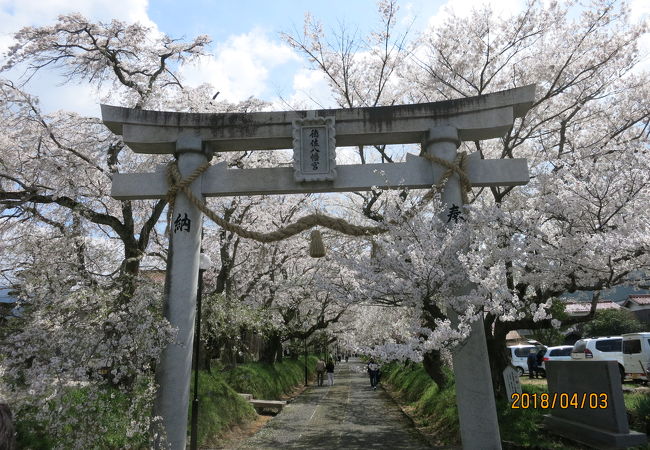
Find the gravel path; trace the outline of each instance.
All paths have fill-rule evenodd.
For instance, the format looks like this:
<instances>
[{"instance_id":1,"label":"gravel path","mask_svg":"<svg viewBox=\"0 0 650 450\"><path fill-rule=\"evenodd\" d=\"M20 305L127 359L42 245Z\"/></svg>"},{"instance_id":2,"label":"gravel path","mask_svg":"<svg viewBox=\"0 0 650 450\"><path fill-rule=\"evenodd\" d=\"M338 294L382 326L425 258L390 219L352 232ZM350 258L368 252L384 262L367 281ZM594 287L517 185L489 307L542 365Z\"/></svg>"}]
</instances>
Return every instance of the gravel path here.
<instances>
[{"instance_id":1,"label":"gravel path","mask_svg":"<svg viewBox=\"0 0 650 450\"><path fill-rule=\"evenodd\" d=\"M371 449L375 448L394 449L422 449L431 448L419 434L390 397L381 388L371 390L365 366L358 360L351 359L349 363L342 362L336 366L334 386L310 386L278 415L271 420L256 434L240 444L239 449Z\"/></svg>"}]
</instances>

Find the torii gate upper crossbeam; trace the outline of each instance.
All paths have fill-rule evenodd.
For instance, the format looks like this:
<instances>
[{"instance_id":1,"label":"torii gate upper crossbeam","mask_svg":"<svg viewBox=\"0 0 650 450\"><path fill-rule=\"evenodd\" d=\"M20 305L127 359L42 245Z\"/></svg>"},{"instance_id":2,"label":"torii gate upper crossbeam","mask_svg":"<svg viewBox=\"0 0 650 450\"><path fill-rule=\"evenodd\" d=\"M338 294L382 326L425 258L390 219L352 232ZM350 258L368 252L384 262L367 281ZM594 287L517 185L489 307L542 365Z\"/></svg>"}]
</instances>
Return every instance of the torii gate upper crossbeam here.
<instances>
[{"instance_id":1,"label":"torii gate upper crossbeam","mask_svg":"<svg viewBox=\"0 0 650 450\"><path fill-rule=\"evenodd\" d=\"M437 102L406 105L301 111L258 112L248 113L186 113L140 110L101 105L103 121L110 130L120 135L133 151L140 153L174 153L179 135L191 130L202 140L207 150L217 152L251 150L292 149L292 122L296 119L305 119L311 112L317 117L333 117L336 124L336 146L343 146L421 143L422 133L435 125L450 125L456 127L461 141L483 140L502 136L511 128L514 118L522 117L531 106L534 98L535 85L522 87L474 97Z\"/></svg>"}]
</instances>

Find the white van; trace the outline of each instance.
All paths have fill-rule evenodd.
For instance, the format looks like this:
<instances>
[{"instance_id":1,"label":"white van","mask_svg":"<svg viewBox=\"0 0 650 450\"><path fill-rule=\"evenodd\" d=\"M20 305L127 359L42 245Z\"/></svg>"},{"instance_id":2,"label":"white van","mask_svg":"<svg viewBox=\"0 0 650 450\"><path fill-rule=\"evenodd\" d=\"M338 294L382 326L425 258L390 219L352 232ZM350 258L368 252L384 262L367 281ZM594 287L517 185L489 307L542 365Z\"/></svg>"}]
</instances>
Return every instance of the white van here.
<instances>
[{"instance_id":1,"label":"white van","mask_svg":"<svg viewBox=\"0 0 650 450\"><path fill-rule=\"evenodd\" d=\"M609 360L616 361L618 364L621 380L625 380L626 372L622 349L622 337L618 336L609 336L607 337L600 337L581 339L576 342L571 352L571 359L583 359L597 361Z\"/></svg>"},{"instance_id":2,"label":"white van","mask_svg":"<svg viewBox=\"0 0 650 450\"><path fill-rule=\"evenodd\" d=\"M573 345L564 345L560 346L556 346L548 347L545 352L543 358L542 367L545 371L545 363L549 361L572 361L571 354L573 349Z\"/></svg>"},{"instance_id":3,"label":"white van","mask_svg":"<svg viewBox=\"0 0 650 450\"><path fill-rule=\"evenodd\" d=\"M650 373L650 332L641 332L637 333L622 334L623 342L622 346L625 369L628 375L634 380L641 380L648 381Z\"/></svg>"},{"instance_id":4,"label":"white van","mask_svg":"<svg viewBox=\"0 0 650 450\"><path fill-rule=\"evenodd\" d=\"M511 363L515 368L519 374L521 376L528 372L527 359L530 352L534 351L536 354L539 350L546 349L546 347L540 344L526 344L522 345L508 346L511 358Z\"/></svg>"}]
</instances>

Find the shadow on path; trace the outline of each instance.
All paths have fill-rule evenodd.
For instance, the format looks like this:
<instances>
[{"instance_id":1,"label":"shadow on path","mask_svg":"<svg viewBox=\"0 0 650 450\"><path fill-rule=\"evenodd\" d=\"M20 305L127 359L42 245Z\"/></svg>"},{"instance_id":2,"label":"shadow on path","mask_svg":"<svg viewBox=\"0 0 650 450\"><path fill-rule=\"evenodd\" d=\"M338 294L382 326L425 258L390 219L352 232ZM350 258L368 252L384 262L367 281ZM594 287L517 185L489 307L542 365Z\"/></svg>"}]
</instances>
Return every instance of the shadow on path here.
<instances>
[{"instance_id":1,"label":"shadow on path","mask_svg":"<svg viewBox=\"0 0 650 450\"><path fill-rule=\"evenodd\" d=\"M371 390L365 366L358 359L351 359L349 363L342 362L336 365L334 386L310 386L278 415L271 420L259 432L241 443L237 448L242 449L374 449L421 449L434 448L417 431L390 397L381 388Z\"/></svg>"}]
</instances>

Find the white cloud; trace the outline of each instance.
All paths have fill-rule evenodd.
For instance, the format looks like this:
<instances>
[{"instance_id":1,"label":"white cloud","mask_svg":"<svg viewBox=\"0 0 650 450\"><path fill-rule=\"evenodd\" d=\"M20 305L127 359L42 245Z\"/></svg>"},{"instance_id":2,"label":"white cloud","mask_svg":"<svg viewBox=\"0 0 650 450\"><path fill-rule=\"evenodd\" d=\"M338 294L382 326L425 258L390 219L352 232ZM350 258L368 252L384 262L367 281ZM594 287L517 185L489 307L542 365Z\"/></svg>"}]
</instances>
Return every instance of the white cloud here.
<instances>
[{"instance_id":1,"label":"white cloud","mask_svg":"<svg viewBox=\"0 0 650 450\"><path fill-rule=\"evenodd\" d=\"M94 117L100 117L100 106L102 93L98 93L96 88L86 83L71 83L57 86L53 90L50 79L49 83L46 76L43 81L37 80L32 84L31 92L43 92L44 94L39 95L40 106L43 111L50 112L59 110L72 111L83 116Z\"/></svg>"},{"instance_id":2,"label":"white cloud","mask_svg":"<svg viewBox=\"0 0 650 450\"><path fill-rule=\"evenodd\" d=\"M156 25L149 17L147 13L148 0L47 0L0 0L0 53L6 51L11 44L13 34L22 28L28 26L41 26L55 23L59 15L71 13L80 13L90 20L108 22L113 19L121 20L130 23L139 22L152 28L153 33L159 33ZM42 109L47 112L61 109L73 111L80 114L98 116L101 95L87 83L59 85L64 80L55 71L45 71L38 75L29 83L28 90L39 97ZM1 75L17 79L21 73L18 68Z\"/></svg>"},{"instance_id":3,"label":"white cloud","mask_svg":"<svg viewBox=\"0 0 650 450\"><path fill-rule=\"evenodd\" d=\"M326 78L322 71L318 70L313 70L303 67L294 74L292 86L293 88L293 94L286 99L286 103L277 102L280 109L286 109L287 104L294 109L334 108L337 107L333 98Z\"/></svg>"},{"instance_id":4,"label":"white cloud","mask_svg":"<svg viewBox=\"0 0 650 450\"><path fill-rule=\"evenodd\" d=\"M413 4L413 3L409 2L401 5L398 14L399 21L402 26L408 26L416 20L417 16L416 9Z\"/></svg>"},{"instance_id":5,"label":"white cloud","mask_svg":"<svg viewBox=\"0 0 650 450\"><path fill-rule=\"evenodd\" d=\"M181 68L181 76L187 84L196 86L205 83L211 84L220 94L220 98L234 102L244 100L250 96L263 97L267 94L270 71L277 67L290 62L295 62L300 60L297 54L288 46L280 43L274 42L265 31L256 28L247 33L229 37L225 42L217 45L214 56L204 56L197 61Z\"/></svg>"},{"instance_id":6,"label":"white cloud","mask_svg":"<svg viewBox=\"0 0 650 450\"><path fill-rule=\"evenodd\" d=\"M631 17L633 21L643 20L647 21L650 20L650 2L647 0L632 0L630 3L630 7Z\"/></svg>"},{"instance_id":7,"label":"white cloud","mask_svg":"<svg viewBox=\"0 0 650 450\"><path fill-rule=\"evenodd\" d=\"M650 2L647 0L632 0L630 4L630 12L631 20L635 22L644 22L650 26ZM650 33L646 33L640 38L638 43L640 52L645 58L637 68L637 70L641 70L650 71Z\"/></svg>"},{"instance_id":8,"label":"white cloud","mask_svg":"<svg viewBox=\"0 0 650 450\"><path fill-rule=\"evenodd\" d=\"M115 19L131 22L139 22L145 25L155 28L155 24L149 18L147 12L148 0L46 0L0 0L0 21L2 33L0 37L0 51L5 51L13 33L26 26L39 26L53 23L60 14L79 13L93 20L108 21Z\"/></svg>"}]
</instances>

